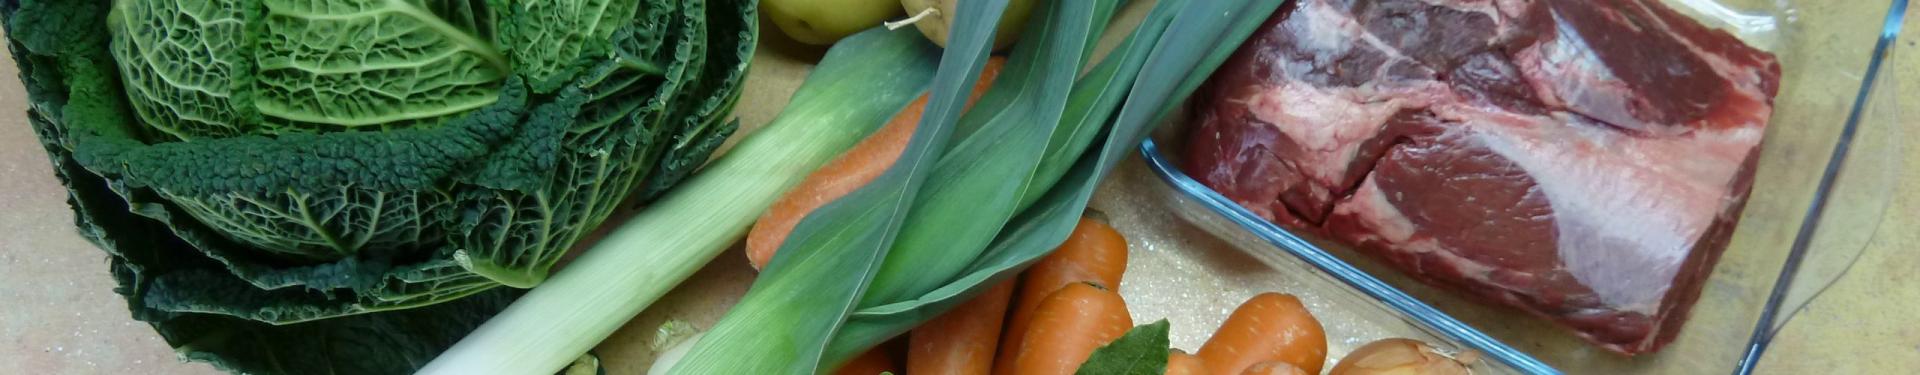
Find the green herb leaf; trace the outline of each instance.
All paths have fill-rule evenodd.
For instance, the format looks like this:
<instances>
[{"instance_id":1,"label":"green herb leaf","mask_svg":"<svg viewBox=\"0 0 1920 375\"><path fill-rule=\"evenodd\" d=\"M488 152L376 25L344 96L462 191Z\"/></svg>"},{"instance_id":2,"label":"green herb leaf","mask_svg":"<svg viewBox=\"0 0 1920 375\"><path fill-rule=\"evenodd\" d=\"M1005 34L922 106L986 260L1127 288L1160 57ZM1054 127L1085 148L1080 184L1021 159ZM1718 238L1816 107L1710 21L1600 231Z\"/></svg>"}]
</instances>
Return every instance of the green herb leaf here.
<instances>
[{"instance_id":1,"label":"green herb leaf","mask_svg":"<svg viewBox=\"0 0 1920 375\"><path fill-rule=\"evenodd\" d=\"M1119 339L1096 350L1076 372L1076 375L1159 375L1164 373L1169 359L1169 322L1163 319L1154 323L1133 328Z\"/></svg>"}]
</instances>

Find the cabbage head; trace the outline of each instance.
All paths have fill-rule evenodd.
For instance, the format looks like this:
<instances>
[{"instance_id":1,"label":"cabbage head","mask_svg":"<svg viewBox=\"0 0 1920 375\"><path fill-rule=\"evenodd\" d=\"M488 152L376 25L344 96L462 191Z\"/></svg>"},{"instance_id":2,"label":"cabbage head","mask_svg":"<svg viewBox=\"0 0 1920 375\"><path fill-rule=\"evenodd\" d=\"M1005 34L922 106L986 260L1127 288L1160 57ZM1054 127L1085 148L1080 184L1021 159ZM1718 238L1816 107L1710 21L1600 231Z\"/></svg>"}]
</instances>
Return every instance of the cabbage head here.
<instances>
[{"instance_id":1,"label":"cabbage head","mask_svg":"<svg viewBox=\"0 0 1920 375\"><path fill-rule=\"evenodd\" d=\"M69 192L80 232L110 255L111 269L136 318L149 322L185 357L249 373L388 373L412 371L495 312L525 288L540 283L566 251L619 208L653 199L693 171L738 127L725 119L738 97L757 31L754 0L0 0L10 48L30 97L29 118Z\"/></svg>"}]
</instances>

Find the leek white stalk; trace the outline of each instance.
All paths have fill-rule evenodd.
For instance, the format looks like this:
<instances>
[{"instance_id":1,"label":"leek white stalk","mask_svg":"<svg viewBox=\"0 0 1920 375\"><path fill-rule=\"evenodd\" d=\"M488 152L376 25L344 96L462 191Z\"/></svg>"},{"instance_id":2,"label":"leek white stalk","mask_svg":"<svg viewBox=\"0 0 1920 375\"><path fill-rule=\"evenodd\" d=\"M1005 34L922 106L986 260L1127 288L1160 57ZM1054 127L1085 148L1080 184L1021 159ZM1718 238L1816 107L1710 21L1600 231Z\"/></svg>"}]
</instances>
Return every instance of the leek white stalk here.
<instances>
[{"instance_id":1,"label":"leek white stalk","mask_svg":"<svg viewBox=\"0 0 1920 375\"><path fill-rule=\"evenodd\" d=\"M647 375L668 375L673 366L677 364L692 348L704 334L696 334L674 345L668 349L662 352L655 358L655 362L650 366Z\"/></svg>"},{"instance_id":2,"label":"leek white stalk","mask_svg":"<svg viewBox=\"0 0 1920 375\"><path fill-rule=\"evenodd\" d=\"M810 173L869 134L921 93L930 79L938 52L910 31L890 32L878 29L841 41L823 60L793 98L786 110L765 128L746 137L740 144L608 235L567 266L421 369L418 374L552 374L586 352L734 243L778 197Z\"/></svg>"},{"instance_id":3,"label":"leek white stalk","mask_svg":"<svg viewBox=\"0 0 1920 375\"><path fill-rule=\"evenodd\" d=\"M814 125L767 129L767 134L756 135L621 226L543 284L537 287L422 369L420 374L550 374L592 347L726 249L743 234L755 218L783 192L844 147L823 146L824 138L859 138L855 134L775 134L806 130L834 130L832 126Z\"/></svg>"}]
</instances>

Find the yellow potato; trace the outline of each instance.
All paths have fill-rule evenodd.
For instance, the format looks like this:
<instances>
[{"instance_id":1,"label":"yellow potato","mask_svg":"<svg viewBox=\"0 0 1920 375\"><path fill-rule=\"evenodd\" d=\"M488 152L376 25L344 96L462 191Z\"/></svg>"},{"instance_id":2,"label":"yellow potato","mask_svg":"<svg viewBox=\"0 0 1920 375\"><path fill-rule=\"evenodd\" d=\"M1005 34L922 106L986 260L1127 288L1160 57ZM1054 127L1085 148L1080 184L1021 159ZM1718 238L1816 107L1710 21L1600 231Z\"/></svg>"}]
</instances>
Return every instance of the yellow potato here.
<instances>
[{"instance_id":1,"label":"yellow potato","mask_svg":"<svg viewBox=\"0 0 1920 375\"><path fill-rule=\"evenodd\" d=\"M961 0L901 0L900 2L907 15L914 16L932 10L920 19L913 23L925 36L938 45L944 47L947 42L950 24L957 11L957 5ZM996 29L993 49L1003 49L1016 41L1030 15L1037 0L1010 0Z\"/></svg>"},{"instance_id":2,"label":"yellow potato","mask_svg":"<svg viewBox=\"0 0 1920 375\"><path fill-rule=\"evenodd\" d=\"M892 0L763 0L760 5L762 10L783 33L800 42L817 45L830 45L851 34L879 25L887 20L901 16L900 9L892 6Z\"/></svg>"}]
</instances>

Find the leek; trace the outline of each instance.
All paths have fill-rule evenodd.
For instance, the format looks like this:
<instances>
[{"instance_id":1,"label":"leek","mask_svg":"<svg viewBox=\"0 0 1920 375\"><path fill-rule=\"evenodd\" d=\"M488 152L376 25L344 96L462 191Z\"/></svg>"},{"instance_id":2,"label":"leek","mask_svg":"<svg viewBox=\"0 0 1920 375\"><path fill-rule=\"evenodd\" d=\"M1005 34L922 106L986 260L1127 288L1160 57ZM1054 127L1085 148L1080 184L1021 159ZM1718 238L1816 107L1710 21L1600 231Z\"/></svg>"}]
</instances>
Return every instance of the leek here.
<instances>
[{"instance_id":1,"label":"leek","mask_svg":"<svg viewBox=\"0 0 1920 375\"><path fill-rule=\"evenodd\" d=\"M847 359L946 311L981 291L980 285L992 285L1013 276L1028 263L1051 250L1073 227L1085 204L1073 205L1074 197L1061 195L1072 189L1048 189L1058 183L1091 185L1091 173L1068 174L1069 168L1082 164L1081 155L1105 129L1108 119L1121 104L1134 81L1129 78L1137 75L1150 50L1172 19L1172 8L1185 0L1162 0L1155 9L1110 56L1077 83L1067 102L1068 110L1051 137L1049 148L1037 171L1032 186L1047 195L1033 194L1019 202L1024 213L1007 224L986 251L956 280L914 299L860 309L855 313L827 349L827 358Z\"/></svg>"},{"instance_id":2,"label":"leek","mask_svg":"<svg viewBox=\"0 0 1920 375\"><path fill-rule=\"evenodd\" d=\"M776 120L744 139L740 144L591 247L569 265L421 369L420 374L550 374L562 369L733 244L781 193L879 127L927 87L938 52L916 32L873 30L848 38L831 49Z\"/></svg>"},{"instance_id":3,"label":"leek","mask_svg":"<svg viewBox=\"0 0 1920 375\"><path fill-rule=\"evenodd\" d=\"M871 183L810 213L793 230L747 294L669 373L674 374L800 374L816 372L829 339L854 309L893 242L921 185L925 183L935 161L953 133L972 86L986 63L994 28L1008 0L960 2L947 48L943 55L919 124L896 162Z\"/></svg>"},{"instance_id":4,"label":"leek","mask_svg":"<svg viewBox=\"0 0 1920 375\"><path fill-rule=\"evenodd\" d=\"M939 314L1049 252L1065 239L1100 180L1177 103L1192 91L1282 0L1163 0L1112 66L1100 68L1063 94L1059 81L1071 80L1081 62L1074 41L1090 28L1073 17L1100 17L1100 5L1083 2L1055 2L1035 22L1068 25L1028 24L1029 40L1017 52L993 90L1015 92L1041 87L1042 97L993 103L985 98L967 117L987 116L989 122L961 138L937 164L926 159L927 144L952 134L952 112L930 110L902 158L876 182L805 217L746 296L674 369L673 373L801 373L829 371L848 357ZM933 90L931 105L952 106L965 87L958 83L977 74L979 51L991 34L992 21L1003 1L961 2L951 43ZM990 209L983 213L923 205L916 195L933 191L929 198L956 187L922 181L927 174L943 179L966 174L941 174L940 167L987 171L1014 181L998 180L958 188L966 192L946 199ZM969 230L940 239L969 247L958 255L914 253L940 247L907 234L948 228L947 224L968 224ZM1044 75L1014 68L1036 55L1047 56ZM1028 139L988 139L1008 142L1000 147L969 148L987 137L1013 133ZM990 130L1001 121L1042 125L1040 129ZM982 150L1010 150L1013 155L981 155ZM1048 82L1004 82L1009 79L1034 79Z\"/></svg>"},{"instance_id":5,"label":"leek","mask_svg":"<svg viewBox=\"0 0 1920 375\"><path fill-rule=\"evenodd\" d=\"M1231 2L1208 0L1162 0L1122 46L1082 81L1069 101L1069 115L1054 136L1081 131L1097 133L1104 129L1104 140L1096 152L1082 154L1074 148L1076 143L1092 141L1088 135L1069 135L1069 141L1055 140L1056 149L1074 156L1050 154L1073 162L1056 170L1043 165L1040 173L1061 173L1035 177L1035 184L1050 188L1003 229L990 246L959 278L916 299L862 309L853 313L827 350L827 358L846 359L947 311L993 284L1012 276L1066 239L1091 198L1101 176L1105 175L1158 123L1232 53L1232 47L1249 36L1281 2L1277 0Z\"/></svg>"},{"instance_id":6,"label":"leek","mask_svg":"<svg viewBox=\"0 0 1920 375\"><path fill-rule=\"evenodd\" d=\"M960 3L955 25L932 85L922 119L898 160L873 182L809 214L794 229L744 298L676 365L669 374L810 374L821 364L823 349L846 315L851 313L885 256L920 187L925 182L941 148L947 144L968 97L967 92L985 66L994 27L1008 0L985 0Z\"/></svg>"},{"instance_id":7,"label":"leek","mask_svg":"<svg viewBox=\"0 0 1920 375\"><path fill-rule=\"evenodd\" d=\"M1027 189L1049 145L1049 136L1062 117L1076 77L1118 5L1118 0L1043 2L1023 33L1028 39L1016 45L1000 77L979 104L962 116L961 123L982 123L973 132L955 141L933 167L928 183L913 204L902 229L859 306L869 307L914 297L938 287L960 272L987 247L990 241L1017 212L1023 197L1045 192Z\"/></svg>"}]
</instances>

